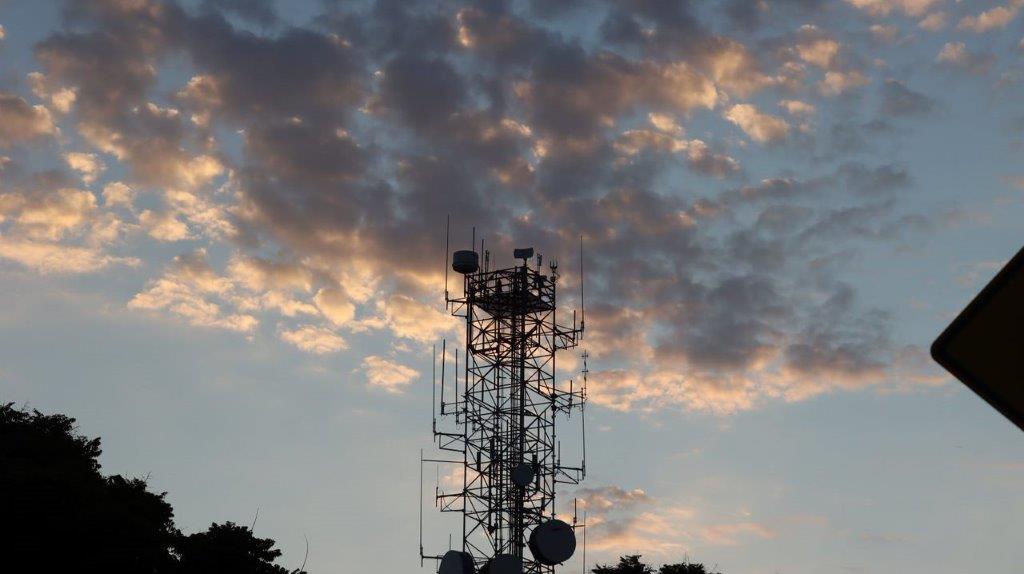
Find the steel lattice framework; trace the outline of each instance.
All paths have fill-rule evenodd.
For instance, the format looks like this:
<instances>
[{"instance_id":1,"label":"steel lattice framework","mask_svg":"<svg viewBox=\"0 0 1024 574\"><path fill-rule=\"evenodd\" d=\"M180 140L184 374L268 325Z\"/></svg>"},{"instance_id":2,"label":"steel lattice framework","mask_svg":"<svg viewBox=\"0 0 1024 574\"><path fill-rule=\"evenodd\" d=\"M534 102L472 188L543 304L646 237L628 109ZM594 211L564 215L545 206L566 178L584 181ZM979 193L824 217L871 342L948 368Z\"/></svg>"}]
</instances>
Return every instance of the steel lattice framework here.
<instances>
[{"instance_id":1,"label":"steel lattice framework","mask_svg":"<svg viewBox=\"0 0 1024 574\"><path fill-rule=\"evenodd\" d=\"M442 511L463 513L463 551L471 553L479 565L502 553L522 558L524 573L552 573L554 568L535 561L525 549L528 533L540 523L554 516L556 486L560 484L578 485L586 473L585 454L577 466L563 465L555 424L557 416L579 411L581 422L586 398L585 367L583 384L555 380L556 351L576 347L582 337L584 322L577 325L574 311L572 326L560 326L557 320L556 290L558 278L557 265L552 264L544 275L538 256L537 266L532 269L524 258L522 265L491 271L483 269L463 276L463 296L445 295L449 312L465 321L465 346L461 390L458 381L458 359L456 354L456 399L445 403L442 390L441 415L455 420L455 429L451 432L434 429L436 443L441 450L462 455L462 490L452 493L436 492L436 502ZM533 469L533 483L523 488L511 480L514 471L525 462Z\"/></svg>"}]
</instances>

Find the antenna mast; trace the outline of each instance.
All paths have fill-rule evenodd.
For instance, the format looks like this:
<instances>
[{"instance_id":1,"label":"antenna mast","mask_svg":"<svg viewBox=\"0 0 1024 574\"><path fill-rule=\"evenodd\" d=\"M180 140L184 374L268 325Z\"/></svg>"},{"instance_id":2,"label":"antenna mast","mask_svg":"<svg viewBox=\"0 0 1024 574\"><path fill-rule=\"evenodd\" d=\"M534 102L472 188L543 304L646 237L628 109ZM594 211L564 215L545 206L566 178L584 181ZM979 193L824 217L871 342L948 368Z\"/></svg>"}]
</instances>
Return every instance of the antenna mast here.
<instances>
[{"instance_id":1,"label":"antenna mast","mask_svg":"<svg viewBox=\"0 0 1024 574\"><path fill-rule=\"evenodd\" d=\"M555 519L555 496L558 485L577 485L585 478L585 456L578 467L561 464L561 436L555 437L556 418L584 408L587 384L577 385L555 378L555 353L578 346L585 325L559 325L556 306L557 265L553 260L547 275L538 256L535 267L529 264L534 255L534 248L516 249L513 258L522 262L511 267L491 270L481 259L473 227L473 250L462 250L452 253L452 268L464 278L462 296L453 296L446 287L446 304L451 314L465 321L462 389L458 383L458 362L456 358L456 396L453 409L446 408L444 396L446 342L442 342L441 375L441 417L454 423L452 431L433 429L437 449L462 455L461 460L440 461L462 466L462 491L436 494L440 511L461 513L463 521L463 550L450 550L443 555L421 557L440 561L440 572L466 572L487 567L489 572L520 572L526 574L553 574L555 566L569 560L576 548L575 529L584 525ZM582 310L582 236L580 250Z\"/></svg>"}]
</instances>

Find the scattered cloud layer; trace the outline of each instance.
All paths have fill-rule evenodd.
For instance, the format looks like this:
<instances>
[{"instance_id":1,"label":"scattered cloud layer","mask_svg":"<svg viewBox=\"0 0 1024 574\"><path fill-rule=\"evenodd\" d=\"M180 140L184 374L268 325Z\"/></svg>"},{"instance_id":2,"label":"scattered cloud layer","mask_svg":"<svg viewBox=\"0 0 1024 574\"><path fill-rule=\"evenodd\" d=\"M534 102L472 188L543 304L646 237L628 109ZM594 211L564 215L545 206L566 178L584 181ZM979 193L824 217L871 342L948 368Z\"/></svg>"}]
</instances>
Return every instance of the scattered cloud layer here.
<instances>
[{"instance_id":1,"label":"scattered cloud layer","mask_svg":"<svg viewBox=\"0 0 1024 574\"><path fill-rule=\"evenodd\" d=\"M746 516L741 520L720 521L701 508L654 499L641 489L626 489L616 486L582 488L575 493L578 512L586 514L588 548L602 555L613 556L628 554L640 554L665 558L676 558L687 553L693 545L712 546L734 546L751 539L769 539L776 536L775 530Z\"/></svg>"},{"instance_id":2,"label":"scattered cloud layer","mask_svg":"<svg viewBox=\"0 0 1024 574\"><path fill-rule=\"evenodd\" d=\"M462 247L475 226L498 263L507 264L512 247L529 240L551 261L573 262L580 235L588 246L587 346L593 355L594 402L621 410L693 409L724 413L841 390L897 387L908 380L928 385L928 370L912 359L921 352L895 339L888 310L869 307L839 271L865 246L901 247L934 229L933 217L915 213L904 197L915 189L915 177L895 157L870 153L869 140L938 113L942 99L871 53L866 43L901 44L914 34L946 28L952 9L934 0L850 0L832 7L859 29L806 21L825 9L811 1L799 23L787 19L791 11L730 2L726 26L716 26L689 3L592 3L595 25L584 33L524 6L379 2L368 6L329 2L308 25L285 25L268 3L85 0L68 2L62 25L33 46L37 67L0 98L0 251L3 260L44 273L112 272L132 264L149 273L126 306L161 319L250 337L271 336L310 354L350 353L350 342L385 335L387 349L362 361L368 384L396 394L418 375L411 366L441 337L457 338L459 325L441 308L444 221L452 215L454 240ZM983 74L994 62L953 36L937 53L924 54L922 63ZM957 20L957 32L999 32L1004 12L993 9ZM575 265L561 265L564 311L578 307Z\"/></svg>"}]
</instances>

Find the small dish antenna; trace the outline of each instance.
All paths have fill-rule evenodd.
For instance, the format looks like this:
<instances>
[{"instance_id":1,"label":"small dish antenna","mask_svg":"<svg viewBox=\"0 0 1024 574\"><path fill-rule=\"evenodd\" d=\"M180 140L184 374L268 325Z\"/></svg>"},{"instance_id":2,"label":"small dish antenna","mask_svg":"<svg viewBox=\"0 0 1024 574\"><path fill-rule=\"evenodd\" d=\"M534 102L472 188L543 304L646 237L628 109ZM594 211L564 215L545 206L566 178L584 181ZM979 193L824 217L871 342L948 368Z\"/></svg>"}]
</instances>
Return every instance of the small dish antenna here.
<instances>
[{"instance_id":1,"label":"small dish antenna","mask_svg":"<svg viewBox=\"0 0 1024 574\"><path fill-rule=\"evenodd\" d=\"M534 466L530 463L522 462L514 468L511 474L511 478L514 483L521 488L526 488L533 482L535 474Z\"/></svg>"}]
</instances>

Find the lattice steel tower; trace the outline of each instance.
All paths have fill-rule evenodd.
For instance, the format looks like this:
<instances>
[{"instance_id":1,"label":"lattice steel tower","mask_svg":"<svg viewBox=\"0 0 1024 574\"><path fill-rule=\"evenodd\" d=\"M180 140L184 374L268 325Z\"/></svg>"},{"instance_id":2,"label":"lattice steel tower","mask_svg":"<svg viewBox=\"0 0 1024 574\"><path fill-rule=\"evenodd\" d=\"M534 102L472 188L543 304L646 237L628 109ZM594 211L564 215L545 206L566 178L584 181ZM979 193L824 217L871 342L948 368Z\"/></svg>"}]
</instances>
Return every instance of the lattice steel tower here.
<instances>
[{"instance_id":1,"label":"lattice steel tower","mask_svg":"<svg viewBox=\"0 0 1024 574\"><path fill-rule=\"evenodd\" d=\"M579 324L574 310L571 327L558 324L556 298L559 266L552 261L545 272L540 255L534 260L533 248L514 250L520 263L512 267L489 270L490 254L482 249L484 265L475 250L457 251L452 255L452 268L463 276L462 294L458 297L446 290L447 309L465 322L465 345L460 380L458 350L455 351L455 397L445 400L446 345L442 345L440 415L454 421L454 430L439 430L435 414L434 434L438 449L459 455L450 457L458 460L432 460L462 465L462 489L451 493L435 491L436 502L442 511L462 513L462 548L440 556L425 556L421 547L421 557L438 559L441 573L479 571L493 574L509 572L550 573L573 554L576 545L574 530L581 526L574 515L569 523L555 519L555 495L558 484L578 485L585 475L585 446L577 466L563 464L559 439L556 434L556 416L579 412L581 438L585 445L586 353L582 382L555 380L556 351L578 346L586 324L582 309L582 247L581 243L581 308Z\"/></svg>"}]
</instances>

